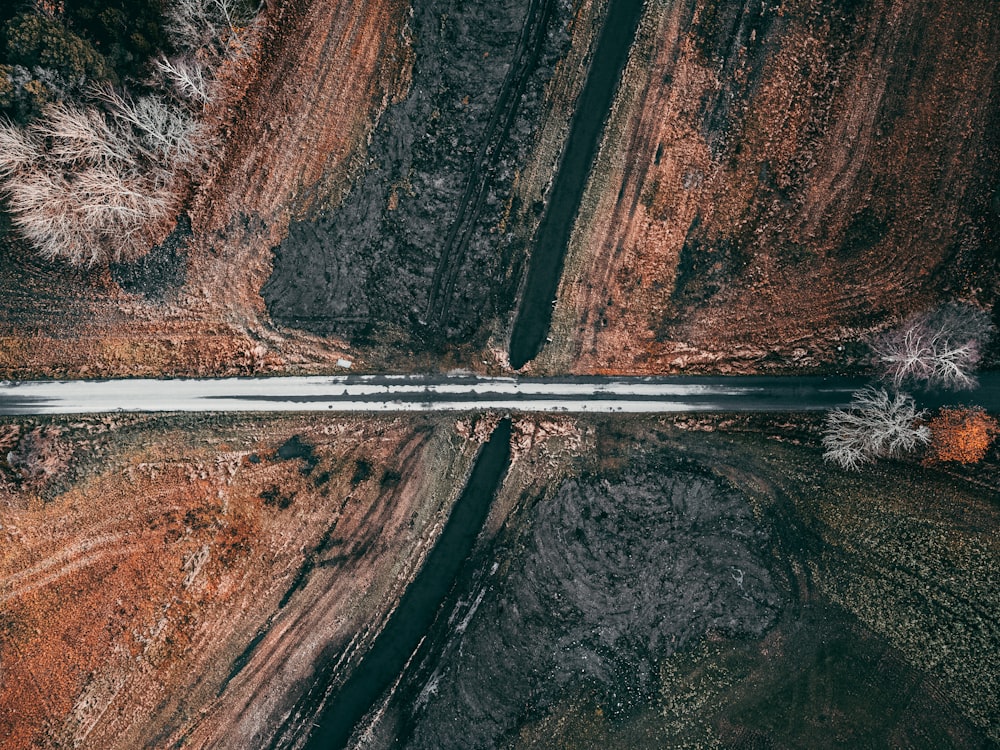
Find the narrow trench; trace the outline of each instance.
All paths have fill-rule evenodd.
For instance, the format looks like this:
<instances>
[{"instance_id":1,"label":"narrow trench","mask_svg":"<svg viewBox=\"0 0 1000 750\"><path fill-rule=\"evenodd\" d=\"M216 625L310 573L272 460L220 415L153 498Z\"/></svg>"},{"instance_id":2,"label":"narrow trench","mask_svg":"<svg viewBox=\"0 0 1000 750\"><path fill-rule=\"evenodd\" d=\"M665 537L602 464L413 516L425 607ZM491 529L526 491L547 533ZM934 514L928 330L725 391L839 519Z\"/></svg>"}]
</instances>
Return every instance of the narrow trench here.
<instances>
[{"instance_id":1,"label":"narrow trench","mask_svg":"<svg viewBox=\"0 0 1000 750\"><path fill-rule=\"evenodd\" d=\"M341 748L346 745L355 726L370 710L395 681L433 621L472 550L510 460L511 419L505 417L498 425L479 453L466 486L456 503L438 540L415 579L406 590L388 622L356 669L322 709L314 722L314 729L304 746L309 750Z\"/></svg>"},{"instance_id":2,"label":"narrow trench","mask_svg":"<svg viewBox=\"0 0 1000 750\"><path fill-rule=\"evenodd\" d=\"M511 367L516 370L538 356L550 326L552 313L569 239L621 75L634 39L644 4L643 0L611 0L587 78L573 117L564 153L551 190L551 195L539 226L529 261L527 276L511 337L509 355Z\"/></svg>"}]
</instances>

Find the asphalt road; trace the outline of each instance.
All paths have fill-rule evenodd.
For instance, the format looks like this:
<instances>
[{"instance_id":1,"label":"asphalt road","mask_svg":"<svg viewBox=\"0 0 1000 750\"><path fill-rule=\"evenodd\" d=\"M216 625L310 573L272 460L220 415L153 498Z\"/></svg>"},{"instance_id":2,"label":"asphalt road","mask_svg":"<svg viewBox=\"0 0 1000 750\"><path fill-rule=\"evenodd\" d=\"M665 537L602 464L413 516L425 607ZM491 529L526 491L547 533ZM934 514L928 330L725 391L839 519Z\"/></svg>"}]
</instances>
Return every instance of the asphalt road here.
<instances>
[{"instance_id":1,"label":"asphalt road","mask_svg":"<svg viewBox=\"0 0 1000 750\"><path fill-rule=\"evenodd\" d=\"M118 412L278 412L303 411L370 412L497 410L531 412L599 412L648 413L710 411L799 411L828 409L849 404L851 393L868 382L863 378L742 376L738 377L632 377L487 378L464 375L366 375L205 379L125 379L121 380L0 382L0 415L32 415ZM1000 375L988 374L977 391L920 399L926 407L947 403L975 403L992 410L1000 410Z\"/></svg>"}]
</instances>

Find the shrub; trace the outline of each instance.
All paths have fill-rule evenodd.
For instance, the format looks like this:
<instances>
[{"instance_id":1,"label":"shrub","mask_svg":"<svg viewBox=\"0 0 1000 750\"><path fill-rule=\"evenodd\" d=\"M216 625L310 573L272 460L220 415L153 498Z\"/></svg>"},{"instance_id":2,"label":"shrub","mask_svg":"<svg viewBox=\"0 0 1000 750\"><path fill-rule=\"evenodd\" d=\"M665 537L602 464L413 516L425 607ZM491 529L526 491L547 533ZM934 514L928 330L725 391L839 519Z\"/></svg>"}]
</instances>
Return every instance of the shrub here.
<instances>
[{"instance_id":1,"label":"shrub","mask_svg":"<svg viewBox=\"0 0 1000 750\"><path fill-rule=\"evenodd\" d=\"M932 311L912 316L903 325L884 334L872 346L882 376L897 389L908 384L929 388L960 389L974 388L978 383L973 373L978 365L991 332L989 316L981 310L968 304L950 303Z\"/></svg>"},{"instance_id":2,"label":"shrub","mask_svg":"<svg viewBox=\"0 0 1000 750\"><path fill-rule=\"evenodd\" d=\"M113 78L114 74L104 57L88 41L69 30L59 20L34 13L27 12L16 15L7 25L6 33L8 64L21 65L27 68L46 68L56 70L69 79L103 80Z\"/></svg>"},{"instance_id":3,"label":"shrub","mask_svg":"<svg viewBox=\"0 0 1000 750\"><path fill-rule=\"evenodd\" d=\"M94 108L61 104L48 107L41 118L25 129L0 122L0 170L15 228L47 259L61 258L75 264L130 260L144 253L154 243L156 230L177 211L179 200L176 177L179 168L197 156L200 142L196 125L186 114L151 96L134 101L120 95L109 96L111 117Z\"/></svg>"},{"instance_id":4,"label":"shrub","mask_svg":"<svg viewBox=\"0 0 1000 750\"><path fill-rule=\"evenodd\" d=\"M937 416L928 423L931 434L930 450L927 459L928 463L946 462L975 463L983 458L995 438L1000 432L1000 424L980 407L969 408L943 408Z\"/></svg>"}]
</instances>

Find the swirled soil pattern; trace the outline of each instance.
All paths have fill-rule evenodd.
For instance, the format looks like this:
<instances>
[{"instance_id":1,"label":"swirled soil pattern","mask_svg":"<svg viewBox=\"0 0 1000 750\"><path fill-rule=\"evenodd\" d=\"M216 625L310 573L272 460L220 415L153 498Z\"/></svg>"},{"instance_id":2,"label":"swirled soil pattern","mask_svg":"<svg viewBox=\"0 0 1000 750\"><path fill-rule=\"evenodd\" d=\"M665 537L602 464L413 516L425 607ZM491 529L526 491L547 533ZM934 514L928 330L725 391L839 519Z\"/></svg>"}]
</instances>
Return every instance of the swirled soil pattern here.
<instances>
[{"instance_id":1,"label":"swirled soil pattern","mask_svg":"<svg viewBox=\"0 0 1000 750\"><path fill-rule=\"evenodd\" d=\"M427 705L420 710L408 747L494 748L531 713L545 710L569 690L589 685L614 709L630 709L656 691L658 661L712 631L733 635L759 635L776 619L784 599L769 571L765 553L768 535L755 523L749 506L739 492L694 467L664 465L631 469L618 478L585 477L565 480L551 499L540 501L531 511L522 536L503 559L499 581L488 580L481 601L464 630L459 626L421 699Z\"/></svg>"}]
</instances>

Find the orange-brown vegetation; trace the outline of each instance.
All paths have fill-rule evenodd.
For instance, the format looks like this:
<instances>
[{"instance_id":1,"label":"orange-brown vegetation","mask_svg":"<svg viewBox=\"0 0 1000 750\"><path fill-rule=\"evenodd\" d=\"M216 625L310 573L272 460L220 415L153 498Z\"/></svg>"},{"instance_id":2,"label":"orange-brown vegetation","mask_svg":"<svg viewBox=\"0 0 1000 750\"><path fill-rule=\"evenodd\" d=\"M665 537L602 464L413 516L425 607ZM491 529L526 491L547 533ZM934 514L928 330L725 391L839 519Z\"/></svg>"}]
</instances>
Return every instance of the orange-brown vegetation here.
<instances>
[{"instance_id":1,"label":"orange-brown vegetation","mask_svg":"<svg viewBox=\"0 0 1000 750\"><path fill-rule=\"evenodd\" d=\"M30 483L0 485L0 743L11 750L43 746L126 748L175 745L257 747L304 688L329 648L343 650L345 669L378 629L436 537L478 445L457 436L449 424L414 420L370 420L290 417L277 419L111 417L61 422L62 440L73 444L73 465L49 487L58 491L45 502ZM2 431L10 444L19 435L48 434L51 426L26 424ZM296 448L311 445L311 458ZM259 635L255 649L244 650Z\"/></svg>"},{"instance_id":2,"label":"orange-brown vegetation","mask_svg":"<svg viewBox=\"0 0 1000 750\"><path fill-rule=\"evenodd\" d=\"M975 463L982 460L1000 431L1000 423L979 407L972 408L943 408L928 424L931 431L931 441L926 461L930 463L946 462Z\"/></svg>"},{"instance_id":3,"label":"orange-brown vegetation","mask_svg":"<svg viewBox=\"0 0 1000 750\"><path fill-rule=\"evenodd\" d=\"M544 369L616 373L666 373L686 370L751 371L856 364L839 347L910 311L924 309L952 291L988 300L996 279L992 185L982 179L995 165L1000 18L973 1L868 0L848 5L822 0L794 0L777 7L721 1L710 3L650 3L584 203L567 260L550 347L538 364Z\"/></svg>"}]
</instances>

